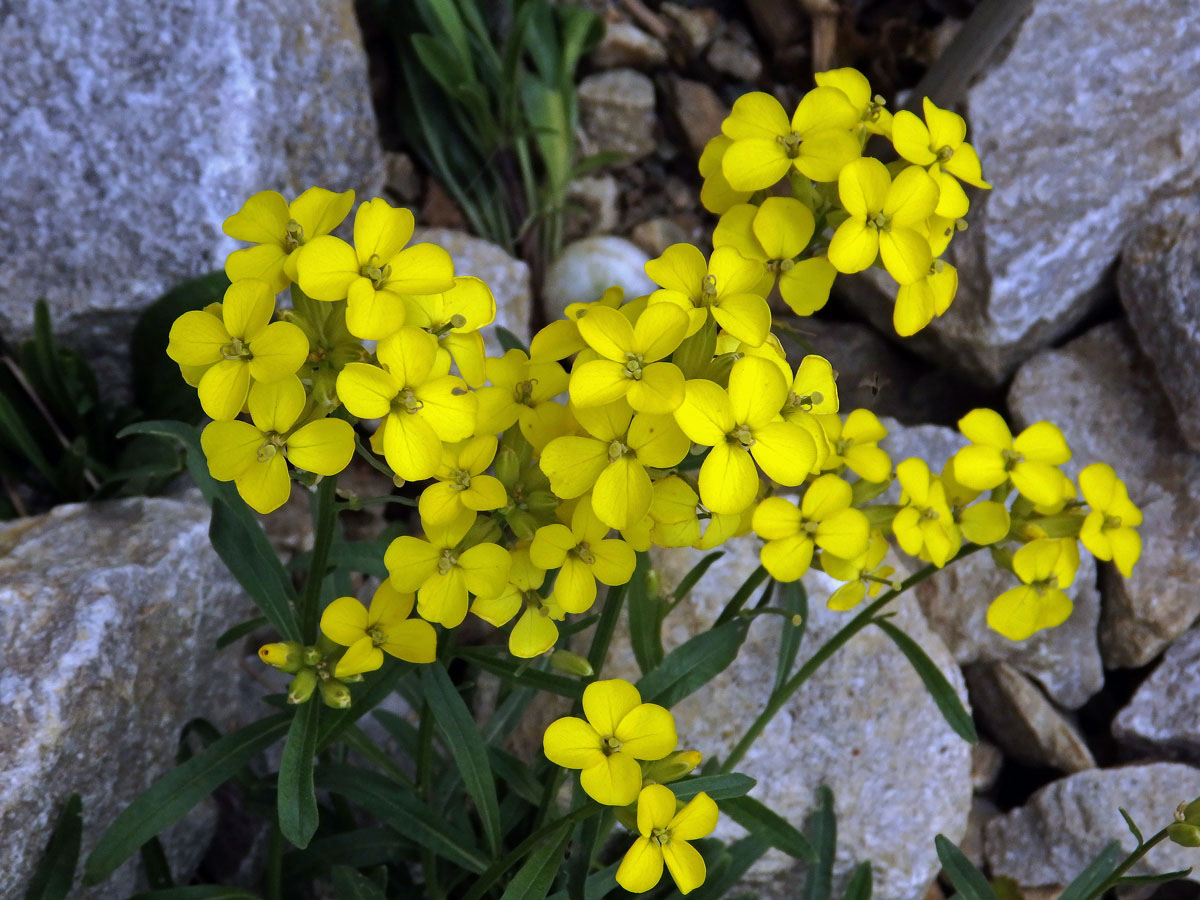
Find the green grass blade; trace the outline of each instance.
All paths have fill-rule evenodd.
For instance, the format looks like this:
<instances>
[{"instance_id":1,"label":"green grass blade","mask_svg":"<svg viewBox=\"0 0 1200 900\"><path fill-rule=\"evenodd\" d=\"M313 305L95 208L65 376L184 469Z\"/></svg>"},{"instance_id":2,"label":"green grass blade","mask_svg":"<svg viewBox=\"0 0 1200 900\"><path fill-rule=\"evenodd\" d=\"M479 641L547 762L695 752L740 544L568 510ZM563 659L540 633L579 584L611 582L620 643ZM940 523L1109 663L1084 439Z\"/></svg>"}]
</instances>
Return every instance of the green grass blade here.
<instances>
[{"instance_id":1,"label":"green grass blade","mask_svg":"<svg viewBox=\"0 0 1200 900\"><path fill-rule=\"evenodd\" d=\"M72 886L80 852L82 833L82 807L80 794L72 793L59 814L46 847L26 891L25 900L66 900Z\"/></svg>"}]
</instances>

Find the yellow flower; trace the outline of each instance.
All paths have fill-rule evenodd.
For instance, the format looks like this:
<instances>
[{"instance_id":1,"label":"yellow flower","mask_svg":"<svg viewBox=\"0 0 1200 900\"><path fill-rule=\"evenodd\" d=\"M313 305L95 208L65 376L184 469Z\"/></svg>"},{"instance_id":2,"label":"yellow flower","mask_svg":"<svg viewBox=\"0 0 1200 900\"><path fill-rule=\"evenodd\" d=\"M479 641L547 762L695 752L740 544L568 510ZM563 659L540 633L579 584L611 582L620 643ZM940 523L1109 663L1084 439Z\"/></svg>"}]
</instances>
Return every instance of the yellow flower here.
<instances>
[{"instance_id":1,"label":"yellow flower","mask_svg":"<svg viewBox=\"0 0 1200 900\"><path fill-rule=\"evenodd\" d=\"M1142 513L1129 499L1125 485L1116 475L1112 467L1106 464L1097 463L1088 466L1079 474L1079 484L1085 500L1092 508L1085 519L1080 532L1080 540L1095 557L1104 561L1112 561L1123 576L1128 578L1141 553L1141 540L1134 528L1142 523Z\"/></svg>"},{"instance_id":2,"label":"yellow flower","mask_svg":"<svg viewBox=\"0 0 1200 900\"><path fill-rule=\"evenodd\" d=\"M971 411L958 422L959 431L973 443L957 452L954 458L954 477L964 486L978 490L987 490L1005 485L1010 480L1020 493L1036 504L1049 506L1062 503L1065 477L1056 467L1071 459L1071 453L1060 430L1051 423L1043 421L1032 424L1015 438L1001 416L993 410L979 408Z\"/></svg>"},{"instance_id":3,"label":"yellow flower","mask_svg":"<svg viewBox=\"0 0 1200 900\"><path fill-rule=\"evenodd\" d=\"M882 532L877 529L871 532L868 548L865 553L853 559L845 559L827 552L822 553L820 559L822 569L833 579L846 582L831 594L827 601L827 608L837 611L844 611L855 607L867 596L876 597L885 585L891 586L895 583L890 579L895 570L892 566L882 564L888 549L888 543Z\"/></svg>"},{"instance_id":4,"label":"yellow flower","mask_svg":"<svg viewBox=\"0 0 1200 900\"><path fill-rule=\"evenodd\" d=\"M453 288L441 294L411 295L404 298L406 324L423 328L438 337L439 353L447 353L453 358L463 379L473 388L483 386L485 379L485 345L479 329L492 323L495 319L496 307L494 296L484 281L471 276L455 276Z\"/></svg>"},{"instance_id":5,"label":"yellow flower","mask_svg":"<svg viewBox=\"0 0 1200 900\"><path fill-rule=\"evenodd\" d=\"M636 564L636 553L625 541L605 538L610 528L598 519L587 500L580 500L572 514L570 527L557 523L538 528L530 548L530 557L533 564L546 570L559 569L550 598L567 613L583 613L596 601L596 581L612 586L628 583Z\"/></svg>"},{"instance_id":6,"label":"yellow flower","mask_svg":"<svg viewBox=\"0 0 1200 900\"><path fill-rule=\"evenodd\" d=\"M698 164L699 172L703 180L700 195L701 204L708 212L720 215L736 204L744 203L752 195L753 191L736 191L731 187L722 170L722 160L725 153L733 143L731 139L723 135L717 135L708 141L703 150Z\"/></svg>"},{"instance_id":7,"label":"yellow flower","mask_svg":"<svg viewBox=\"0 0 1200 900\"><path fill-rule=\"evenodd\" d=\"M539 466L549 478L553 492L562 499L574 499L592 489L592 507L597 517L608 526L623 530L642 521L651 507L652 485L646 467L665 469L677 465L687 454L691 444L670 415L635 414L623 400L601 407L577 410L575 416L591 436L561 436L549 442L542 453Z\"/></svg>"},{"instance_id":8,"label":"yellow flower","mask_svg":"<svg viewBox=\"0 0 1200 900\"><path fill-rule=\"evenodd\" d=\"M920 166L925 166L937 181L941 192L936 211L939 216L955 219L966 214L969 204L965 193L956 178L980 188L989 189L990 185L982 179L980 161L972 145L965 143L966 123L961 117L951 111L940 109L927 97L923 100L925 123L909 111L899 111L894 118L892 139L897 152L905 159Z\"/></svg>"},{"instance_id":9,"label":"yellow flower","mask_svg":"<svg viewBox=\"0 0 1200 900\"><path fill-rule=\"evenodd\" d=\"M955 520L959 525L963 535L967 540L980 545L989 545L1002 540L1008 536L1011 524L1009 512L1004 503L992 500L984 500L972 504L980 494L979 490L964 486L955 478L954 471L955 458L951 457L944 465L941 477L947 500Z\"/></svg>"},{"instance_id":10,"label":"yellow flower","mask_svg":"<svg viewBox=\"0 0 1200 900\"><path fill-rule=\"evenodd\" d=\"M468 609L468 592L480 597L493 597L502 592L507 584L510 562L509 552L495 543L480 543L464 549L463 542L475 521L476 513L468 510L447 525L425 524L426 540L404 535L393 540L385 553L384 561L395 587L402 591L417 591L417 611L422 618L449 628L461 624Z\"/></svg>"},{"instance_id":11,"label":"yellow flower","mask_svg":"<svg viewBox=\"0 0 1200 900\"><path fill-rule=\"evenodd\" d=\"M529 355L535 361L563 359L585 348L586 343L579 333L578 320L584 317L592 308L601 307L616 309L621 306L624 294L619 286L607 288L599 300L592 302L577 302L569 304L564 311L564 318L550 322L532 338ZM626 306L622 311L623 315L629 310Z\"/></svg>"},{"instance_id":12,"label":"yellow flower","mask_svg":"<svg viewBox=\"0 0 1200 900\"><path fill-rule=\"evenodd\" d=\"M440 464L434 474L436 481L424 489L419 499L419 512L423 522L445 524L457 518L464 510L483 511L498 509L507 503L508 498L504 487L496 477L484 473L495 457L498 441L494 435L481 435L453 444L443 444Z\"/></svg>"},{"instance_id":13,"label":"yellow flower","mask_svg":"<svg viewBox=\"0 0 1200 900\"><path fill-rule=\"evenodd\" d=\"M568 376L560 364L554 361L541 359L531 360L522 350L512 349L499 358L486 358L487 376L492 385L478 390L478 419L476 430L480 433L501 433L517 423L536 453L540 453L548 441L564 432L569 418L565 406L552 400L567 390Z\"/></svg>"},{"instance_id":14,"label":"yellow flower","mask_svg":"<svg viewBox=\"0 0 1200 900\"><path fill-rule=\"evenodd\" d=\"M763 500L754 511L753 530L766 541L761 552L762 564L777 581L791 582L800 578L809 568L814 550L818 546L843 559L852 559L868 551L870 526L865 514L852 507L852 487L836 475L824 475L815 480L806 490L799 506L781 497L773 497Z\"/></svg>"},{"instance_id":15,"label":"yellow flower","mask_svg":"<svg viewBox=\"0 0 1200 900\"><path fill-rule=\"evenodd\" d=\"M795 259L808 247L816 226L812 212L798 199L768 196L759 207L744 203L733 206L722 216L713 234L714 247L732 246L745 258L764 262L767 272L755 292L765 295L769 293L777 278L781 297L797 315L809 316L826 305L836 272L825 256L816 256L802 260Z\"/></svg>"},{"instance_id":16,"label":"yellow flower","mask_svg":"<svg viewBox=\"0 0 1200 900\"><path fill-rule=\"evenodd\" d=\"M860 119L859 112L842 91L831 87L817 87L804 96L790 120L778 99L761 92L751 92L739 97L722 126L723 133L734 141L722 157L722 170L732 189L754 191L771 187L793 169L818 182L834 182L843 166L860 156L860 144L850 130Z\"/></svg>"},{"instance_id":17,"label":"yellow flower","mask_svg":"<svg viewBox=\"0 0 1200 900\"><path fill-rule=\"evenodd\" d=\"M423 620L410 617L415 601L413 593L400 593L386 578L375 591L369 609L354 597L341 597L333 601L323 612L320 625L323 633L332 641L348 648L337 664L334 675L339 678L376 670L382 666L384 653L405 661L415 663L428 663L434 660L436 652L436 634L431 625Z\"/></svg>"},{"instance_id":18,"label":"yellow flower","mask_svg":"<svg viewBox=\"0 0 1200 900\"><path fill-rule=\"evenodd\" d=\"M1073 608L1072 600L1062 590L1072 584L1079 563L1077 543L1072 539L1039 539L1024 545L1013 555L1013 569L1024 584L1004 592L991 603L986 614L989 627L1011 640L1022 641L1041 630L1059 625L1068 618Z\"/></svg>"},{"instance_id":19,"label":"yellow flower","mask_svg":"<svg viewBox=\"0 0 1200 900\"><path fill-rule=\"evenodd\" d=\"M473 614L497 627L505 625L523 608L523 612L509 634L508 647L513 656L526 659L538 656L552 648L558 639L559 632L554 620L562 620L566 613L554 603L542 597L538 589L543 585L546 570L535 566L530 558L528 545L510 551L512 563L505 589L495 597L475 599L470 610Z\"/></svg>"},{"instance_id":20,"label":"yellow flower","mask_svg":"<svg viewBox=\"0 0 1200 900\"><path fill-rule=\"evenodd\" d=\"M752 346L759 346L767 339L771 322L771 312L764 297L754 292L762 280L766 268L760 261L744 259L733 247L716 248L707 264L699 249L689 244L674 244L666 249L661 256L644 264L646 273L661 288L650 295L650 306L663 303L673 304L688 313L690 321L687 331L689 336L701 328L710 314L718 325L740 340Z\"/></svg>"},{"instance_id":21,"label":"yellow flower","mask_svg":"<svg viewBox=\"0 0 1200 900\"><path fill-rule=\"evenodd\" d=\"M932 475L926 463L917 457L903 460L895 469L902 488L900 500L902 507L893 520L893 531L902 549L910 555L930 560L941 569L958 551L961 545L961 536L946 499L945 487L940 480Z\"/></svg>"},{"instance_id":22,"label":"yellow flower","mask_svg":"<svg viewBox=\"0 0 1200 900\"><path fill-rule=\"evenodd\" d=\"M810 472L817 455L816 445L806 429L778 418L790 391L778 367L762 358L749 356L735 362L730 373L728 393L714 382L698 379L687 382L684 402L674 415L678 425L692 441L712 448L699 472L699 494L707 508L716 513L739 514L752 504L758 492L759 480L755 462L769 478L783 485L798 486Z\"/></svg>"},{"instance_id":23,"label":"yellow flower","mask_svg":"<svg viewBox=\"0 0 1200 900\"><path fill-rule=\"evenodd\" d=\"M876 445L887 436L887 431L874 413L864 409L857 409L850 412L844 422L838 415L824 415L817 417L831 444L831 453L826 463L826 468L837 469L843 465L867 481L878 483L887 481L891 473L891 461L887 453Z\"/></svg>"},{"instance_id":24,"label":"yellow flower","mask_svg":"<svg viewBox=\"0 0 1200 900\"><path fill-rule=\"evenodd\" d=\"M652 889L661 879L664 862L681 894L687 894L705 881L706 871L703 857L687 842L707 836L715 829L718 817L718 806L706 793L699 793L681 809L677 811L677 801L671 789L661 784L651 784L642 789L638 797L637 824L640 835L625 855L615 877L619 886L633 893L643 893Z\"/></svg>"},{"instance_id":25,"label":"yellow flower","mask_svg":"<svg viewBox=\"0 0 1200 900\"><path fill-rule=\"evenodd\" d=\"M298 279L301 289L313 299L327 301L348 300L346 323L352 334L364 339L384 339L405 323L404 295L428 295L450 290L454 284L453 264L448 252L428 242L405 248L414 231L414 219L410 210L391 207L385 200L376 198L360 205L354 218L354 246L328 234L310 241L299 260Z\"/></svg>"},{"instance_id":26,"label":"yellow flower","mask_svg":"<svg viewBox=\"0 0 1200 900\"><path fill-rule=\"evenodd\" d=\"M829 261L839 272L854 273L867 269L879 255L885 268L900 285L909 284L926 276L933 261L926 222L932 214L938 198L938 184L919 166L907 166L893 181L883 163L873 158L865 158L851 163L844 168L838 180L839 196L849 217L837 228L828 248Z\"/></svg>"},{"instance_id":27,"label":"yellow flower","mask_svg":"<svg viewBox=\"0 0 1200 900\"><path fill-rule=\"evenodd\" d=\"M384 368L364 363L349 363L337 378L337 392L349 413L363 419L385 418L382 441L385 458L395 473L406 480L419 481L432 477L442 461L442 441L455 442L470 437L475 428L477 399L461 378L447 374L445 368L438 365L437 340L431 334L413 326L404 326L379 345L377 355Z\"/></svg>"},{"instance_id":28,"label":"yellow flower","mask_svg":"<svg viewBox=\"0 0 1200 900\"><path fill-rule=\"evenodd\" d=\"M891 136L893 119L892 114L885 109L886 102L882 96L872 93L868 79L858 70L851 68L840 68L814 74L814 80L818 86L836 88L842 91L859 112L859 121L855 128L864 142L867 135L872 134Z\"/></svg>"},{"instance_id":29,"label":"yellow flower","mask_svg":"<svg viewBox=\"0 0 1200 900\"><path fill-rule=\"evenodd\" d=\"M253 424L238 420L211 422L201 434L201 444L207 458L210 474L217 480L234 482L240 496L257 512L266 514L282 506L290 494L291 485L287 466L288 460L299 469L326 476L337 474L348 465L354 451L353 429L346 421L334 418L319 419L294 428L305 407L305 391L297 377L273 383L255 383L250 391L248 405Z\"/></svg>"},{"instance_id":30,"label":"yellow flower","mask_svg":"<svg viewBox=\"0 0 1200 900\"><path fill-rule=\"evenodd\" d=\"M643 703L636 687L621 678L594 682L585 687L582 703L586 720L575 717L559 718L548 727L544 736L544 753L551 762L562 767L581 770L580 783L584 791L599 803L612 806L628 806L637 798L642 786L642 773L638 760L658 761L676 749L678 741L673 718L668 710L656 704Z\"/></svg>"},{"instance_id":31,"label":"yellow flower","mask_svg":"<svg viewBox=\"0 0 1200 900\"><path fill-rule=\"evenodd\" d=\"M683 400L684 376L677 366L663 360L677 348L687 332L689 321L687 314L674 304L659 304L647 308L633 325L620 312L601 306L595 307L576 321L580 335L601 358L577 364L570 377L570 397L576 407L594 407L625 398L633 409L649 413L670 414Z\"/></svg>"},{"instance_id":32,"label":"yellow flower","mask_svg":"<svg viewBox=\"0 0 1200 900\"><path fill-rule=\"evenodd\" d=\"M269 285L258 279L244 279L230 285L219 308L219 315L205 310L188 311L175 320L169 333L168 356L193 375L202 370L197 383L199 400L205 413L216 421L234 419L245 405L251 382L277 382L295 374L308 356L309 344L302 330L289 322L270 322L275 309L275 300Z\"/></svg>"},{"instance_id":33,"label":"yellow flower","mask_svg":"<svg viewBox=\"0 0 1200 900\"><path fill-rule=\"evenodd\" d=\"M958 274L955 267L935 258L931 263L928 273L917 281L899 287L893 313L893 325L898 335L908 337L922 330L934 317L942 315L950 306L956 294L958 285Z\"/></svg>"},{"instance_id":34,"label":"yellow flower","mask_svg":"<svg viewBox=\"0 0 1200 900\"><path fill-rule=\"evenodd\" d=\"M354 190L336 193L318 187L312 187L304 192L289 205L277 191L261 191L250 197L239 212L227 218L223 224L223 231L232 238L251 243L255 246L234 251L227 258L224 270L232 283L247 278L261 279L269 284L272 294L278 293L291 281L297 280L297 263L302 246L315 238L329 233L341 223L353 205Z\"/></svg>"}]
</instances>

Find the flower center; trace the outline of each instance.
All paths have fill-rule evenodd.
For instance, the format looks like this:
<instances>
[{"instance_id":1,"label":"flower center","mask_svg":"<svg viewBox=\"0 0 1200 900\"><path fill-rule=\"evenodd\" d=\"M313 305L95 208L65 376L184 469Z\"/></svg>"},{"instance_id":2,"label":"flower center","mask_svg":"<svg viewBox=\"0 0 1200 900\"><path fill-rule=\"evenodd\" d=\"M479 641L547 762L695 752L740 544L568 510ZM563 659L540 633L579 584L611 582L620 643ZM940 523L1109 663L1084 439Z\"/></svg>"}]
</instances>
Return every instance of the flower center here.
<instances>
[{"instance_id":1,"label":"flower center","mask_svg":"<svg viewBox=\"0 0 1200 900\"><path fill-rule=\"evenodd\" d=\"M263 435L266 439L262 445L258 448L257 455L258 462L265 463L269 461L285 449L286 444L282 436L278 433L273 431Z\"/></svg>"},{"instance_id":2,"label":"flower center","mask_svg":"<svg viewBox=\"0 0 1200 900\"><path fill-rule=\"evenodd\" d=\"M289 253L294 250L304 242L304 231L302 226L294 219L289 219L285 227L284 246L285 251Z\"/></svg>"},{"instance_id":3,"label":"flower center","mask_svg":"<svg viewBox=\"0 0 1200 900\"><path fill-rule=\"evenodd\" d=\"M532 396L537 379L530 379L517 382L514 386L514 399L516 403L531 407L533 407Z\"/></svg>"},{"instance_id":4,"label":"flower center","mask_svg":"<svg viewBox=\"0 0 1200 900\"><path fill-rule=\"evenodd\" d=\"M740 444L743 449L748 449L754 445L755 440L750 430L744 425L740 425L733 431L726 435L727 442Z\"/></svg>"},{"instance_id":5,"label":"flower center","mask_svg":"<svg viewBox=\"0 0 1200 900\"><path fill-rule=\"evenodd\" d=\"M785 259L771 260L767 261L767 267L770 272L775 275L788 272L794 267L795 263L794 259L784 258Z\"/></svg>"},{"instance_id":6,"label":"flower center","mask_svg":"<svg viewBox=\"0 0 1200 900\"><path fill-rule=\"evenodd\" d=\"M951 159L954 154L954 149L948 145L944 145L936 150L936 154L937 162L943 164Z\"/></svg>"},{"instance_id":7,"label":"flower center","mask_svg":"<svg viewBox=\"0 0 1200 900\"><path fill-rule=\"evenodd\" d=\"M629 448L617 439L609 443L608 454L610 461L614 462L620 459L629 452Z\"/></svg>"},{"instance_id":8,"label":"flower center","mask_svg":"<svg viewBox=\"0 0 1200 900\"><path fill-rule=\"evenodd\" d=\"M776 142L783 147L786 155L789 159L794 159L799 156L802 139L801 135L794 131L792 131L785 135L776 135Z\"/></svg>"},{"instance_id":9,"label":"flower center","mask_svg":"<svg viewBox=\"0 0 1200 900\"><path fill-rule=\"evenodd\" d=\"M249 360L253 358L249 348L249 344L238 337L232 337L230 343L222 346L221 353L224 359L231 360Z\"/></svg>"},{"instance_id":10,"label":"flower center","mask_svg":"<svg viewBox=\"0 0 1200 900\"><path fill-rule=\"evenodd\" d=\"M1122 527L1122 517L1105 514L1102 526L1102 530L1112 530Z\"/></svg>"},{"instance_id":11,"label":"flower center","mask_svg":"<svg viewBox=\"0 0 1200 900\"><path fill-rule=\"evenodd\" d=\"M786 404L788 408L798 408L804 411L811 411L815 405L822 403L824 398L822 393L818 391L814 391L809 394L798 394L794 392L790 392Z\"/></svg>"},{"instance_id":12,"label":"flower center","mask_svg":"<svg viewBox=\"0 0 1200 900\"><path fill-rule=\"evenodd\" d=\"M880 211L868 217L867 222L868 226L874 228L878 231L890 231L891 217Z\"/></svg>"},{"instance_id":13,"label":"flower center","mask_svg":"<svg viewBox=\"0 0 1200 900\"><path fill-rule=\"evenodd\" d=\"M416 395L413 389L409 387L404 387L392 402L392 408L397 411L413 414L423 408L423 403Z\"/></svg>"},{"instance_id":14,"label":"flower center","mask_svg":"<svg viewBox=\"0 0 1200 900\"><path fill-rule=\"evenodd\" d=\"M470 488L471 484L471 473L467 470L458 468L451 471L451 487L457 491L464 491Z\"/></svg>"},{"instance_id":15,"label":"flower center","mask_svg":"<svg viewBox=\"0 0 1200 900\"><path fill-rule=\"evenodd\" d=\"M367 264L361 268L360 273L363 277L370 279L375 289L378 290L390 279L391 269L390 264L381 265L382 261L378 254L373 254L369 259Z\"/></svg>"},{"instance_id":16,"label":"flower center","mask_svg":"<svg viewBox=\"0 0 1200 900\"><path fill-rule=\"evenodd\" d=\"M387 642L387 637L384 631L377 625L375 625L368 629L366 633L371 638L373 645L377 647L382 645Z\"/></svg>"},{"instance_id":17,"label":"flower center","mask_svg":"<svg viewBox=\"0 0 1200 900\"><path fill-rule=\"evenodd\" d=\"M671 843L671 831L665 827L653 828L649 838L663 847Z\"/></svg>"},{"instance_id":18,"label":"flower center","mask_svg":"<svg viewBox=\"0 0 1200 900\"><path fill-rule=\"evenodd\" d=\"M602 738L602 751L607 757L619 751L621 747L621 742L615 736L607 735Z\"/></svg>"},{"instance_id":19,"label":"flower center","mask_svg":"<svg viewBox=\"0 0 1200 900\"><path fill-rule=\"evenodd\" d=\"M642 354L626 353L627 360L624 367L626 375L629 379L641 381L643 375L642 367L643 363L643 358Z\"/></svg>"},{"instance_id":20,"label":"flower center","mask_svg":"<svg viewBox=\"0 0 1200 900\"><path fill-rule=\"evenodd\" d=\"M593 565L595 562L595 557L588 542L580 542L574 550L575 555L583 562L588 565Z\"/></svg>"},{"instance_id":21,"label":"flower center","mask_svg":"<svg viewBox=\"0 0 1200 900\"><path fill-rule=\"evenodd\" d=\"M715 304L717 300L717 279L713 274L708 274L703 277L700 298L700 305L703 307L709 307Z\"/></svg>"},{"instance_id":22,"label":"flower center","mask_svg":"<svg viewBox=\"0 0 1200 900\"><path fill-rule=\"evenodd\" d=\"M451 570L457 566L457 555L452 549L443 549L437 561L437 567L439 575L448 575Z\"/></svg>"}]
</instances>

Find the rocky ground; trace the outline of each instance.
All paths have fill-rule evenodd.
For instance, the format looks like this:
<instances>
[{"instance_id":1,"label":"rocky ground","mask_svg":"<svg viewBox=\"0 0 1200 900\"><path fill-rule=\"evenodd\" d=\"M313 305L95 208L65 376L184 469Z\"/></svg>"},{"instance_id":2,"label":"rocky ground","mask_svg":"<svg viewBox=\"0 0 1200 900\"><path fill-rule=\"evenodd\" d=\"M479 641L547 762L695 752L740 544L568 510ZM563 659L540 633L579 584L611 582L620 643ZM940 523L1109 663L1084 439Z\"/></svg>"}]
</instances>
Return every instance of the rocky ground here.
<instances>
[{"instance_id":1,"label":"rocky ground","mask_svg":"<svg viewBox=\"0 0 1200 900\"><path fill-rule=\"evenodd\" d=\"M954 93L995 191L974 199L969 229L951 248L962 282L956 305L917 340L900 342L890 332L890 284L864 276L819 318L790 323L837 366L843 407L865 406L889 418L888 452L941 462L960 445L952 422L976 404L1000 408L1018 428L1045 417L1061 425L1081 466L1110 460L1145 513L1143 557L1131 579L1086 562L1072 592L1076 612L1064 626L1015 644L986 629L984 608L1008 583L977 556L928 581L899 606L900 620L971 704L984 741L971 749L950 733L903 658L877 634L851 642L772 725L745 764L765 801L799 825L820 782L836 789L842 875L864 854L876 861L876 898L898 900L941 897L932 834L943 831L993 876L1009 876L1032 897L1050 896L1111 837L1129 842L1117 806L1153 828L1200 787L1200 365L1200 156L1190 118L1200 96L1200 13L1185 0L1030 0L1028 14ZM8 336L28 333L33 297L46 296L66 336L120 383L125 342L137 310L179 280L211 269L232 246L219 224L253 190L327 184L408 203L461 270L488 278L500 302L500 323L517 333L616 282L636 294L648 287L641 265L676 240L703 242L712 222L697 205L697 156L739 93L757 87L794 100L816 67L857 64L894 106L970 28L971 0L762 0L690 5L654 0L591 0L609 24L606 38L586 62L580 89L582 151L622 153L622 161L574 184L567 246L536 295L527 264L463 231L463 220L431 174L421 171L372 103L372 64L350 0L293 4L178 2L163 22L128 16L106 3L64 21L48 0L35 0L4 21L6 152L0 155L0 198L13 245L0 272L0 323ZM244 617L244 602L208 546L205 506L190 496L67 507L0 527L0 832L22 835L21 852L0 870L0 900L19 899L54 810L72 787L85 789L85 850L118 808L171 765L179 730L196 715L225 728L258 713L252 640L211 656L216 634ZM741 658L704 696L679 707L681 734L719 756L772 680L776 627L758 619ZM232 879L247 846L228 807L204 806L165 842L176 868ZM703 625L755 563L752 544L739 541L667 623L672 646ZM795 874L783 858L768 858L752 877L764 897L791 897ZM290 553L305 548L304 501L295 497L295 515L275 518L272 535ZM840 620L820 603L829 588L812 578L808 653ZM81 898L125 898L138 881L134 868ZM1157 869L1185 867L1197 858L1170 844L1150 859ZM684 553L661 565L685 571ZM1194 882L1168 896L1200 895Z\"/></svg>"}]
</instances>

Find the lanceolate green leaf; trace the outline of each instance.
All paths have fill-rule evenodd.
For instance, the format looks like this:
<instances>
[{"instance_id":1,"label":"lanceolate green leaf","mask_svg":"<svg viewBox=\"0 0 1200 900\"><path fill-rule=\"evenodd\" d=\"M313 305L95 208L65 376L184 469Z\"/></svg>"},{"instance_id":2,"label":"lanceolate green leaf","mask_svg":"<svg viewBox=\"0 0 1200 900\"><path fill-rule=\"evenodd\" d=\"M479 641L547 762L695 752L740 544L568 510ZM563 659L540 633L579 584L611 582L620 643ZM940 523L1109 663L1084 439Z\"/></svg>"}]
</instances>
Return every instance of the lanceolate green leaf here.
<instances>
[{"instance_id":1,"label":"lanceolate green leaf","mask_svg":"<svg viewBox=\"0 0 1200 900\"><path fill-rule=\"evenodd\" d=\"M744 796L727 799L720 803L721 810L750 833L766 841L794 858L815 861L818 855L806 837L797 829L779 815L757 800Z\"/></svg>"},{"instance_id":2,"label":"lanceolate green leaf","mask_svg":"<svg viewBox=\"0 0 1200 900\"><path fill-rule=\"evenodd\" d=\"M160 779L131 803L108 828L88 858L84 874L85 884L95 884L104 879L148 840L179 819L210 793L235 774L249 761L276 741L287 731L291 718L289 714L280 714L263 719L218 740Z\"/></svg>"},{"instance_id":3,"label":"lanceolate green leaf","mask_svg":"<svg viewBox=\"0 0 1200 900\"><path fill-rule=\"evenodd\" d=\"M817 855L817 861L809 867L803 892L803 900L830 900L832 889L832 878L837 836L836 821L833 792L826 786L822 786L816 791L817 805L809 819L809 829L810 839Z\"/></svg>"},{"instance_id":4,"label":"lanceolate green leaf","mask_svg":"<svg viewBox=\"0 0 1200 900\"><path fill-rule=\"evenodd\" d=\"M732 773L723 775L704 775L684 780L673 782L668 785L680 800L686 801L702 792L708 794L712 799L720 801L741 797L748 793L757 783L755 779L742 773Z\"/></svg>"},{"instance_id":5,"label":"lanceolate green leaf","mask_svg":"<svg viewBox=\"0 0 1200 900\"><path fill-rule=\"evenodd\" d=\"M1067 887L1059 896L1059 900L1087 900L1104 884L1124 858L1125 854L1118 841L1111 841Z\"/></svg>"},{"instance_id":6,"label":"lanceolate green leaf","mask_svg":"<svg viewBox=\"0 0 1200 900\"><path fill-rule=\"evenodd\" d=\"M543 900L549 891L561 866L566 847L571 838L572 824L568 822L556 833L547 837L541 847L533 852L518 871L502 895L501 900Z\"/></svg>"},{"instance_id":7,"label":"lanceolate green leaf","mask_svg":"<svg viewBox=\"0 0 1200 900\"><path fill-rule=\"evenodd\" d=\"M808 615L807 593L801 581L778 584L782 608L791 615L799 617L799 623L787 622L782 625L777 660L777 671L773 690L777 690L790 678L806 627Z\"/></svg>"},{"instance_id":8,"label":"lanceolate green leaf","mask_svg":"<svg viewBox=\"0 0 1200 900\"><path fill-rule=\"evenodd\" d=\"M313 763L318 737L318 725L322 704L314 697L297 708L290 725L278 776L278 816L281 833L297 848L305 848L316 831L319 821L313 781Z\"/></svg>"},{"instance_id":9,"label":"lanceolate green leaf","mask_svg":"<svg viewBox=\"0 0 1200 900\"><path fill-rule=\"evenodd\" d=\"M651 596L648 590L647 577L650 568L649 555L641 551L637 556L637 564L632 578L627 586L628 598L628 616L631 646L640 671L647 674L661 664L665 654L661 639L662 607L660 597Z\"/></svg>"},{"instance_id":10,"label":"lanceolate green leaf","mask_svg":"<svg viewBox=\"0 0 1200 900\"><path fill-rule=\"evenodd\" d=\"M244 504L237 507L217 498L213 503L209 534L213 547L234 576L284 640L302 640L301 631L296 621L292 604L293 593L285 572L267 538Z\"/></svg>"},{"instance_id":11,"label":"lanceolate green leaf","mask_svg":"<svg viewBox=\"0 0 1200 900\"><path fill-rule=\"evenodd\" d=\"M735 659L748 631L749 622L741 617L693 637L669 653L657 667L643 676L637 685L644 701L658 703L669 708L705 685L721 672Z\"/></svg>"},{"instance_id":12,"label":"lanceolate green leaf","mask_svg":"<svg viewBox=\"0 0 1200 900\"><path fill-rule=\"evenodd\" d=\"M72 886L81 846L82 830L81 796L76 793L70 796L62 808L50 838L26 891L25 900L66 900Z\"/></svg>"},{"instance_id":13,"label":"lanceolate green leaf","mask_svg":"<svg viewBox=\"0 0 1200 900\"><path fill-rule=\"evenodd\" d=\"M920 646L908 635L885 618L875 618L874 623L884 631L904 654L919 676L948 724L962 739L974 744L978 739L971 717L963 705L957 692Z\"/></svg>"}]
</instances>

